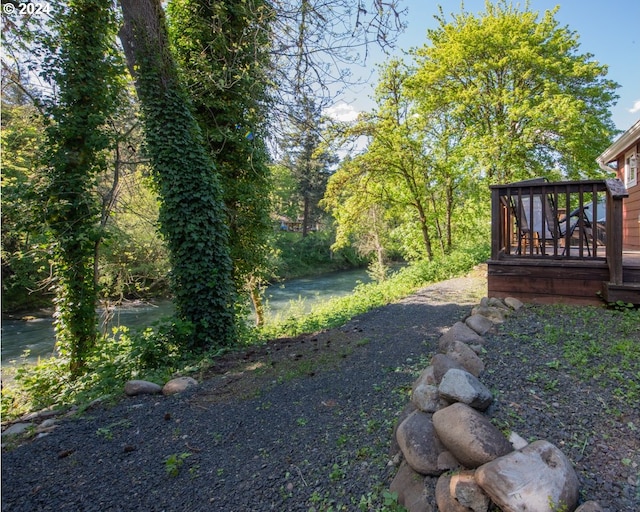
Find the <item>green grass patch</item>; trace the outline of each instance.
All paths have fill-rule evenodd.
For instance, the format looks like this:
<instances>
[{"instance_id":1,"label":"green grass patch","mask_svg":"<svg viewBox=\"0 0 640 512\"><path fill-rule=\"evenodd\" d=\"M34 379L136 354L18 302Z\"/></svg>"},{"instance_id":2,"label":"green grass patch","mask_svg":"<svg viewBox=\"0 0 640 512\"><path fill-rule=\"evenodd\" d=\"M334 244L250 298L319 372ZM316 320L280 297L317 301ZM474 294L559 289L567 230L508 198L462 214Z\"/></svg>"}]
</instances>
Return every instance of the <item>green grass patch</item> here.
<instances>
[{"instance_id":1,"label":"green grass patch","mask_svg":"<svg viewBox=\"0 0 640 512\"><path fill-rule=\"evenodd\" d=\"M317 331L342 325L354 317L377 307L383 306L405 297L426 285L463 275L471 270L475 265L486 260L489 255L488 246L480 246L470 249L457 251L435 260L418 262L397 271L384 281L367 283L358 285L352 294L344 297L335 298L316 306L307 314L293 310L289 316L272 321L252 333L259 341Z\"/></svg>"},{"instance_id":2,"label":"green grass patch","mask_svg":"<svg viewBox=\"0 0 640 512\"><path fill-rule=\"evenodd\" d=\"M583 382L594 382L604 387L609 387L615 390L615 396L632 402L640 400L640 310L627 309L623 310L610 310L597 307L555 305L538 307L537 313L542 322L546 324L540 335L541 342L561 348L562 360L555 360L546 364L550 368L562 368ZM562 322L557 321L558 316L562 317Z\"/></svg>"}]
</instances>

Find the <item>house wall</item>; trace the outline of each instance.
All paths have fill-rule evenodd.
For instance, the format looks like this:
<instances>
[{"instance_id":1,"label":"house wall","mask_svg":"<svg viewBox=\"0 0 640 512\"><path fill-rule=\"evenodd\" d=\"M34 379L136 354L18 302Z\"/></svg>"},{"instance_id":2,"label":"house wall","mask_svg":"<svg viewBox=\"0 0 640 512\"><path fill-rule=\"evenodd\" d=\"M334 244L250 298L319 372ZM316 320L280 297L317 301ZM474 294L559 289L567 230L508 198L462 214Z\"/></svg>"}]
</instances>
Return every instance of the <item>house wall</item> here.
<instances>
[{"instance_id":1,"label":"house wall","mask_svg":"<svg viewBox=\"0 0 640 512\"><path fill-rule=\"evenodd\" d=\"M629 196L623 202L623 225L624 249L633 250L640 250L640 178L635 186L628 188ZM640 141L636 141L635 143L625 148L624 152L619 155L617 161L618 177L624 184L625 154L635 147L636 153L640 153Z\"/></svg>"}]
</instances>

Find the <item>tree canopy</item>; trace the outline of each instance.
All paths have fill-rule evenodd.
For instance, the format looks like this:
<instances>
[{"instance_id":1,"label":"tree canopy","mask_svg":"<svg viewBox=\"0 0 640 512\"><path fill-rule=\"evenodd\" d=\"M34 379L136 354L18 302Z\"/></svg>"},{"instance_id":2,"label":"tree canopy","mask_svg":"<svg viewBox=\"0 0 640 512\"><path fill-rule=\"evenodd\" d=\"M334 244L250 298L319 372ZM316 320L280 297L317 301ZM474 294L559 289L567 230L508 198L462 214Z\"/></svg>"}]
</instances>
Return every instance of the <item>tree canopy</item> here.
<instances>
[{"instance_id":1,"label":"tree canopy","mask_svg":"<svg viewBox=\"0 0 640 512\"><path fill-rule=\"evenodd\" d=\"M463 11L447 20L441 8L437 28L428 31L428 43L412 51L417 71L407 85L423 116L442 111L460 126L460 143L477 163L479 172L495 183L551 174L575 178L592 174L595 158L608 143L614 130L609 111L616 98L615 91L617 84L605 78L607 67L594 60L591 54L581 54L578 35L567 27L560 27L555 17L558 7L541 15L526 8L521 10L510 2L503 0L495 3L487 1L484 12L476 14Z\"/></svg>"}]
</instances>

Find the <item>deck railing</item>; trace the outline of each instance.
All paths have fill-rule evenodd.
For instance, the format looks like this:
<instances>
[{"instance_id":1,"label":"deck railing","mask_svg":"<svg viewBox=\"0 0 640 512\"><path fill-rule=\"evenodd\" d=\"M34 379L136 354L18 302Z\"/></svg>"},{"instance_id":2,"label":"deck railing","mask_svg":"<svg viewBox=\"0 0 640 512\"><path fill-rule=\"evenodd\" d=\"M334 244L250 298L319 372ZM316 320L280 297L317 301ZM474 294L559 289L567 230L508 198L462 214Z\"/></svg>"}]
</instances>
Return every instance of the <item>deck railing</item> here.
<instances>
[{"instance_id":1,"label":"deck railing","mask_svg":"<svg viewBox=\"0 0 640 512\"><path fill-rule=\"evenodd\" d=\"M544 179L535 179L506 185L492 186L492 260L512 259L597 260L605 261L609 264L611 282L622 282L622 200L629 195L618 179L557 182L548 182Z\"/></svg>"}]
</instances>

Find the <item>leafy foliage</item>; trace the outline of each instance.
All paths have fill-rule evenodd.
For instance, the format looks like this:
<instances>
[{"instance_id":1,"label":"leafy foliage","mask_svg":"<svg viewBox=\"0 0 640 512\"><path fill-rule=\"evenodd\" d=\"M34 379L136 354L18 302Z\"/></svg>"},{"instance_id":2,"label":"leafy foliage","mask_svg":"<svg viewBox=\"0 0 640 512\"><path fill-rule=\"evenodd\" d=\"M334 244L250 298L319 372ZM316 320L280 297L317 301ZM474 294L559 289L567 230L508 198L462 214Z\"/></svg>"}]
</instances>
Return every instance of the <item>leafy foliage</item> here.
<instances>
[{"instance_id":1,"label":"leafy foliage","mask_svg":"<svg viewBox=\"0 0 640 512\"><path fill-rule=\"evenodd\" d=\"M230 233L229 243L234 272L234 280L238 294L255 291L269 274L269 241L272 231L270 215L270 186L268 156L265 144L268 101L267 93L270 56L269 25L274 14L269 4L261 0L252 0L247 2L174 0L168 6L170 36L186 87L189 91L197 120L202 130L208 151L215 164L221 185L227 223Z\"/></svg>"},{"instance_id":2,"label":"leafy foliage","mask_svg":"<svg viewBox=\"0 0 640 512\"><path fill-rule=\"evenodd\" d=\"M68 357L72 374L77 375L82 371L85 359L96 343L96 307L97 293L93 265L96 245L101 237L94 191L98 174L105 169L104 152L111 142L103 129L108 116L113 110L118 91L118 58L114 50L115 16L109 5L97 0L75 0L68 3L68 8L58 8L52 17L57 39L49 43L50 58L45 71L47 78L59 87L59 99L45 106L51 121L46 128L46 147L47 181L42 198L48 227L54 240L53 253L57 278L56 327L58 349L63 356Z\"/></svg>"},{"instance_id":3,"label":"leafy foliage","mask_svg":"<svg viewBox=\"0 0 640 512\"><path fill-rule=\"evenodd\" d=\"M378 253L378 266L382 260L380 253L390 249L399 250L405 258L414 259L425 257L432 259L436 253L444 254L454 247L454 219L458 221L470 204L470 179L466 175L468 167L460 157L456 145L456 137L448 119L441 116L417 116L415 103L405 90L411 71L395 59L382 69L380 82L376 90L377 109L368 114L363 114L358 121L344 131L347 138L366 137L368 142L366 149L351 159L346 159L331 178L322 204L332 212L338 223L337 246L343 246L355 240L358 245ZM457 232L458 239L468 235L465 222L459 222Z\"/></svg>"},{"instance_id":4,"label":"leafy foliage","mask_svg":"<svg viewBox=\"0 0 640 512\"><path fill-rule=\"evenodd\" d=\"M593 174L594 160L603 147L607 146L614 131L609 109L616 99L614 82L605 79L607 68L594 60L592 55L579 53L578 35L565 27L560 27L555 17L558 7L542 15L502 0L496 3L486 1L485 12L474 14L464 11L447 20L441 8L438 28L427 31L429 42L413 52L417 68L410 86L424 116L436 112L451 116L461 127L460 143L477 164L477 171L494 183L507 182L555 173L574 178Z\"/></svg>"},{"instance_id":5,"label":"leafy foliage","mask_svg":"<svg viewBox=\"0 0 640 512\"><path fill-rule=\"evenodd\" d=\"M15 417L30 411L42 409L46 407L88 403L95 399L120 393L126 381L132 379L145 379L153 382L164 383L177 371L184 371L195 361L193 356L182 349L192 343L194 328L191 323L167 317L140 331L131 331L125 327L115 328L110 335L103 337L92 352L85 357L85 372L77 376L72 375L69 370L68 359L61 357L53 357L41 360L36 364L23 364L14 369L14 380L2 389L2 413L4 417Z\"/></svg>"},{"instance_id":6,"label":"leafy foliage","mask_svg":"<svg viewBox=\"0 0 640 512\"><path fill-rule=\"evenodd\" d=\"M22 98L15 104L3 94L1 142L3 150L2 169L2 301L3 311L37 307L51 302L45 282L50 275L49 256L46 246L47 242L37 195L37 190L41 180L41 162L37 155L43 151L43 119L39 112Z\"/></svg>"},{"instance_id":7,"label":"leafy foliage","mask_svg":"<svg viewBox=\"0 0 640 512\"><path fill-rule=\"evenodd\" d=\"M194 324L195 334L188 349L205 350L212 346L223 346L234 342L234 296L232 280L232 267L228 245L228 234L219 180L210 156L205 148L201 130L191 111L189 98L181 81L170 49L164 13L160 4L121 1L125 23L123 30L123 43L129 67L134 77L143 115L147 151L151 159L156 187L162 200L159 215L160 225L170 253L172 288L178 317Z\"/></svg>"},{"instance_id":8,"label":"leafy foliage","mask_svg":"<svg viewBox=\"0 0 640 512\"><path fill-rule=\"evenodd\" d=\"M302 224L302 236L306 237L313 225L318 219L320 214L318 204L325 191L327 182L332 171L331 167L337 162L337 158L322 141L322 133L324 121L319 106L311 97L304 95L295 104L291 106L290 123L291 128L284 138L288 151L281 164L288 168L296 184L297 194L302 205L302 213L300 217Z\"/></svg>"}]
</instances>

